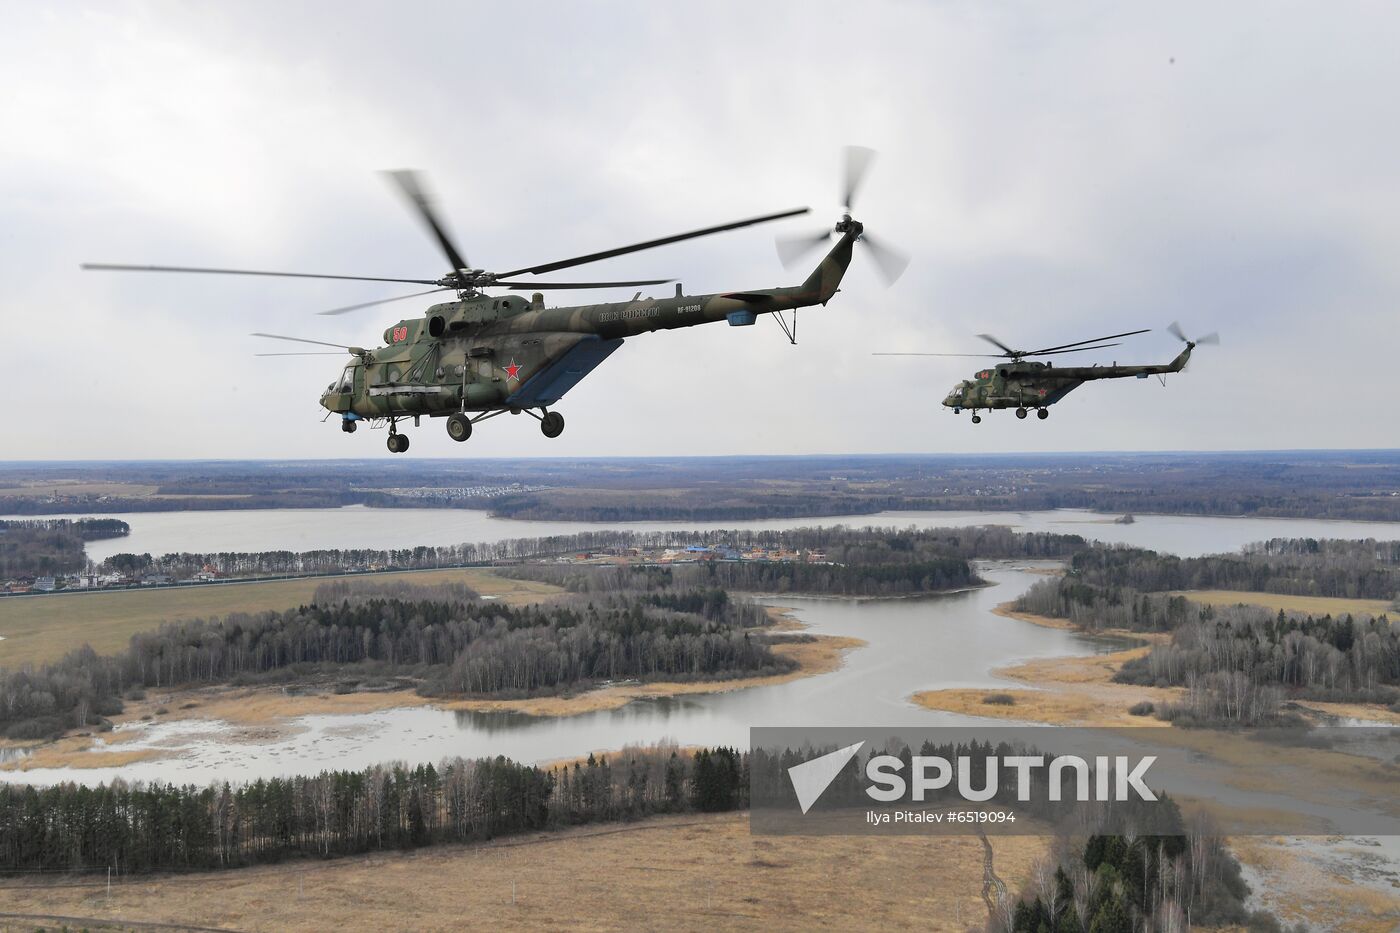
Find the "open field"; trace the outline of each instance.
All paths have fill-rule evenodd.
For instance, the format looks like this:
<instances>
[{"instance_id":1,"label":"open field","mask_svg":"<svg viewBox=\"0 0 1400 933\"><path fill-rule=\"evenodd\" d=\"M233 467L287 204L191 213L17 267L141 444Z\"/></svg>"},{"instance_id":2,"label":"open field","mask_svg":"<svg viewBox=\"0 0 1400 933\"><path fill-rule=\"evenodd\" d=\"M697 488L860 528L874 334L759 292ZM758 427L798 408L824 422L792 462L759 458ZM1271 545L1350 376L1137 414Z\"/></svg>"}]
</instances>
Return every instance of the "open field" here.
<instances>
[{"instance_id":1,"label":"open field","mask_svg":"<svg viewBox=\"0 0 1400 933\"><path fill-rule=\"evenodd\" d=\"M86 643L100 654L124 650L132 634L155 627L165 621L222 616L229 613L287 609L309 601L319 585L345 577L323 576L290 580L4 598L0 602L0 666L13 668L25 663L40 664L53 661ZM351 578L385 582L401 578L424 584L461 581L484 595L495 595L512 604L532 602L561 591L551 585L500 577L485 568L354 574Z\"/></svg>"},{"instance_id":2,"label":"open field","mask_svg":"<svg viewBox=\"0 0 1400 933\"><path fill-rule=\"evenodd\" d=\"M375 929L458 930L465 927L508 929L808 929L819 928L965 930L988 919L981 897L983 849L978 837L823 837L817 846L807 837L751 837L746 813L658 818L635 824L589 827L474 846L448 846L397 854L121 882L108 898L101 882L82 887L32 886L9 888L11 880L0 881L0 897L6 911L181 922L242 930L314 931ZM1040 836L993 837L996 872L1013 892L1019 889L1049 842Z\"/></svg>"},{"instance_id":3,"label":"open field","mask_svg":"<svg viewBox=\"0 0 1400 933\"><path fill-rule=\"evenodd\" d=\"M1390 600L1302 596L1246 591L1203 590L1199 591L1177 591L1170 594L1184 596L1194 602L1206 604L1232 606L1240 603L1259 606L1272 610L1281 610L1321 615L1359 614L1376 615L1387 613L1397 615Z\"/></svg>"}]
</instances>

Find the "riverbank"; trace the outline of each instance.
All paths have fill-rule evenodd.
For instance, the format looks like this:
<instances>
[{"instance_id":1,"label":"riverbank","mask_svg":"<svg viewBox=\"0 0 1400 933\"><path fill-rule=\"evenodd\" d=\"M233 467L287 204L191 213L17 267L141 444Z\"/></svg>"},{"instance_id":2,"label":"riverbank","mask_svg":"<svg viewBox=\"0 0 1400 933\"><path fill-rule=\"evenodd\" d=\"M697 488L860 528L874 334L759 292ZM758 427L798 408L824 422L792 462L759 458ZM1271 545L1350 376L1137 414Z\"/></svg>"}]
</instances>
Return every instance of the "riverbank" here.
<instances>
[{"instance_id":1,"label":"riverbank","mask_svg":"<svg viewBox=\"0 0 1400 933\"><path fill-rule=\"evenodd\" d=\"M819 635L790 640L774 639L773 653L797 663L794 669L783 674L687 682L628 682L567 694L509 700L423 697L406 681L388 684L386 689L365 689L341 693L330 683L315 686L201 687L171 691L148 691L144 700L127 702L125 712L113 718L115 729L106 733L81 732L43 743L14 743L27 754L3 767L8 771L56 768L107 768L177 756L184 747L207 738L230 744L255 744L282 741L301 731L294 721L312 715L356 715L408 707L429 707L450 711L512 713L542 717L565 717L620 708L636 700L724 692L778 684L839 670L848 651L866 644L862 639L845 636ZM803 633L807 628L784 608L769 607L772 625L754 631L781 635Z\"/></svg>"},{"instance_id":2,"label":"riverbank","mask_svg":"<svg viewBox=\"0 0 1400 933\"><path fill-rule=\"evenodd\" d=\"M1185 691L1181 688L1158 688L1114 683L1112 679L1123 663L1145 655L1154 644L1169 640L1165 633L1141 633L1112 629L1088 634L1133 640L1138 646L1108 653L1032 660L993 670L992 674L1025 687L927 690L916 693L910 698L915 704L928 709L1003 720L1079 726L1135 726L1166 727L1170 725L1152 716L1134 716L1127 711L1136 704L1147 702L1157 707L1179 700ZM1078 627L1068 620L1039 616L1014 610L1010 601L993 608L993 614L1057 630L1078 631Z\"/></svg>"}]
</instances>

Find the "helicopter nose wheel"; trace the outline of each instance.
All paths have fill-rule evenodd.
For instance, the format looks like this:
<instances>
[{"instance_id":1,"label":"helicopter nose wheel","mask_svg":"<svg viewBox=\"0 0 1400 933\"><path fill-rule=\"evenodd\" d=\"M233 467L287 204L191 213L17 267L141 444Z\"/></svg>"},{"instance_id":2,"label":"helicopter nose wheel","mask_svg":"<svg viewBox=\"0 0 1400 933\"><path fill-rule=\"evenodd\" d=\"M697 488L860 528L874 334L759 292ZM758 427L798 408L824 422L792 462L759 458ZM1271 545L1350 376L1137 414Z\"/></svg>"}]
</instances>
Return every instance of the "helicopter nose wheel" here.
<instances>
[{"instance_id":1,"label":"helicopter nose wheel","mask_svg":"<svg viewBox=\"0 0 1400 933\"><path fill-rule=\"evenodd\" d=\"M564 429L565 424L563 416L556 412L546 412L541 419L541 430L545 437L550 438L555 438L561 435Z\"/></svg>"},{"instance_id":2,"label":"helicopter nose wheel","mask_svg":"<svg viewBox=\"0 0 1400 933\"><path fill-rule=\"evenodd\" d=\"M1048 409L1041 408L1037 410L1037 418L1041 420L1045 420L1049 417L1049 413Z\"/></svg>"},{"instance_id":3,"label":"helicopter nose wheel","mask_svg":"<svg viewBox=\"0 0 1400 933\"><path fill-rule=\"evenodd\" d=\"M974 413L971 417L971 422L974 424L980 424L982 420L981 416Z\"/></svg>"},{"instance_id":4,"label":"helicopter nose wheel","mask_svg":"<svg viewBox=\"0 0 1400 933\"><path fill-rule=\"evenodd\" d=\"M470 438L473 429L471 420L463 413L452 414L447 420L446 425L447 432L454 441L462 442Z\"/></svg>"},{"instance_id":5,"label":"helicopter nose wheel","mask_svg":"<svg viewBox=\"0 0 1400 933\"><path fill-rule=\"evenodd\" d=\"M1028 413L1026 408L1022 407L1018 407L1015 413L1017 418L1023 420L1026 418Z\"/></svg>"},{"instance_id":6,"label":"helicopter nose wheel","mask_svg":"<svg viewBox=\"0 0 1400 933\"><path fill-rule=\"evenodd\" d=\"M409 438L405 435L395 433L391 433L387 440L387 446L389 451L393 453L404 453L409 447Z\"/></svg>"}]
</instances>

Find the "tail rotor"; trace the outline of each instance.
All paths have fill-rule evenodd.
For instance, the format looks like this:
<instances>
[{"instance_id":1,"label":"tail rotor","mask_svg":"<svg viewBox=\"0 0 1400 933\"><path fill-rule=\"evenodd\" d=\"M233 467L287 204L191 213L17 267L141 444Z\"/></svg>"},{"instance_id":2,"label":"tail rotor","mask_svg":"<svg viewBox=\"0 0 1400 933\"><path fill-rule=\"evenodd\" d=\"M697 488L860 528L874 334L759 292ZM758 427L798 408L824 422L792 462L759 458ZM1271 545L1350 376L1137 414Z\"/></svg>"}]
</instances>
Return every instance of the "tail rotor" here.
<instances>
[{"instance_id":1,"label":"tail rotor","mask_svg":"<svg viewBox=\"0 0 1400 933\"><path fill-rule=\"evenodd\" d=\"M853 203L876 156L875 150L859 146L847 146L844 151L845 157L842 194L843 212L842 218L834 227L817 233L777 238L776 245L779 258L785 268L789 268L828 240L833 233L844 233L854 228L887 285L893 285L909 265L909 257L897 249L865 232L864 225L852 218Z\"/></svg>"},{"instance_id":2,"label":"tail rotor","mask_svg":"<svg viewBox=\"0 0 1400 933\"><path fill-rule=\"evenodd\" d=\"M1191 348L1202 345L1219 345L1220 341L1218 332L1213 332L1193 340L1188 338L1178 323L1174 321L1166 329L1173 335Z\"/></svg>"}]
</instances>

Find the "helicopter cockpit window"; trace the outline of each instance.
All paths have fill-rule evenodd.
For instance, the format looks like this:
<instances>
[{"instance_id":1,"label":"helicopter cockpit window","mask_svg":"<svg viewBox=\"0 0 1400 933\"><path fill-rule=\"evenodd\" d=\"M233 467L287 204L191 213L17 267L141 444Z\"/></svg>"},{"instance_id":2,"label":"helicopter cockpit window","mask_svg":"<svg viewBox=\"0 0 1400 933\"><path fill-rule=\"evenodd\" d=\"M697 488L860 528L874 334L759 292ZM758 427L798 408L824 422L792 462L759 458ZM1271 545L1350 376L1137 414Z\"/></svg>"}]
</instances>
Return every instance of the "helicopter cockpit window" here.
<instances>
[{"instance_id":1,"label":"helicopter cockpit window","mask_svg":"<svg viewBox=\"0 0 1400 933\"><path fill-rule=\"evenodd\" d=\"M348 393L353 390L355 366L351 365L346 367L339 382L338 391L342 393Z\"/></svg>"}]
</instances>

